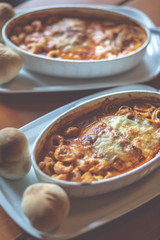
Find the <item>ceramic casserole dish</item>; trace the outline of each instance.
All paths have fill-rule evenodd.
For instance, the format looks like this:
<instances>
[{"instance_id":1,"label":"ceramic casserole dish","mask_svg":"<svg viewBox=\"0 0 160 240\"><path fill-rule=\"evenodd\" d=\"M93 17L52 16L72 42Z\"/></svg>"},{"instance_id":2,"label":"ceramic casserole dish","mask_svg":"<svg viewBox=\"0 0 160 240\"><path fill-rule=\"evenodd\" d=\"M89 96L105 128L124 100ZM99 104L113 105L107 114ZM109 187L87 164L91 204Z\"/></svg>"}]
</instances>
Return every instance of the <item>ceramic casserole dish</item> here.
<instances>
[{"instance_id":1,"label":"ceramic casserole dish","mask_svg":"<svg viewBox=\"0 0 160 240\"><path fill-rule=\"evenodd\" d=\"M160 94L149 91L134 91L112 93L101 96L85 102L76 106L54 119L39 135L34 144L32 154L32 162L36 175L41 182L48 182L57 184L64 188L71 197L86 197L98 195L110 192L119 189L135 182L144 177L160 165L159 148L160 150Z\"/></svg>"},{"instance_id":2,"label":"ceramic casserole dish","mask_svg":"<svg viewBox=\"0 0 160 240\"><path fill-rule=\"evenodd\" d=\"M135 20L125 15L113 11L105 10L93 7L71 6L68 5L64 6L59 6L43 8L20 14L8 21L3 28L2 32L3 40L7 46L18 53L22 58L24 67L32 71L55 76L70 78L87 78L100 77L118 74L129 70L135 67L141 61L150 40L150 31L141 24Z\"/></svg>"}]
</instances>

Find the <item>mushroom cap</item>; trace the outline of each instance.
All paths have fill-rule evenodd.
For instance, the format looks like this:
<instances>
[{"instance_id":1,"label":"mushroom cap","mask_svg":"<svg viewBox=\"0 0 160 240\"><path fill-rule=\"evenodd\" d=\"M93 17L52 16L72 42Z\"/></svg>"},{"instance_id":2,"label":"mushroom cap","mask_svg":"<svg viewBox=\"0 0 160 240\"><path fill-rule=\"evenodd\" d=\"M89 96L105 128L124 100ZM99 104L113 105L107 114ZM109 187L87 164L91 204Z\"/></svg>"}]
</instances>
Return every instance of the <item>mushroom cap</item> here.
<instances>
[{"instance_id":1,"label":"mushroom cap","mask_svg":"<svg viewBox=\"0 0 160 240\"><path fill-rule=\"evenodd\" d=\"M48 232L52 231L61 224L68 214L69 213L70 203L68 196L64 190L59 186L54 184L46 183L35 183L26 188L26 189L23 194L22 201L22 208L25 214L28 218L32 225L34 227L38 230L44 232Z\"/></svg>"},{"instance_id":2,"label":"mushroom cap","mask_svg":"<svg viewBox=\"0 0 160 240\"><path fill-rule=\"evenodd\" d=\"M19 179L25 176L29 171L31 167L31 161L29 147L28 141L25 135L19 129L13 128L9 127L11 128L5 128L1 130L0 131L0 175L8 179Z\"/></svg>"},{"instance_id":3,"label":"mushroom cap","mask_svg":"<svg viewBox=\"0 0 160 240\"><path fill-rule=\"evenodd\" d=\"M3 44L0 43L0 77L0 84L6 83L13 79L19 72L22 66L22 61L20 56L15 52L11 50L6 48Z\"/></svg>"},{"instance_id":4,"label":"mushroom cap","mask_svg":"<svg viewBox=\"0 0 160 240\"><path fill-rule=\"evenodd\" d=\"M14 9L13 8L10 4L3 2L1 3L0 4L0 40L2 40L2 37L1 32L4 25L7 21L15 15Z\"/></svg>"}]
</instances>

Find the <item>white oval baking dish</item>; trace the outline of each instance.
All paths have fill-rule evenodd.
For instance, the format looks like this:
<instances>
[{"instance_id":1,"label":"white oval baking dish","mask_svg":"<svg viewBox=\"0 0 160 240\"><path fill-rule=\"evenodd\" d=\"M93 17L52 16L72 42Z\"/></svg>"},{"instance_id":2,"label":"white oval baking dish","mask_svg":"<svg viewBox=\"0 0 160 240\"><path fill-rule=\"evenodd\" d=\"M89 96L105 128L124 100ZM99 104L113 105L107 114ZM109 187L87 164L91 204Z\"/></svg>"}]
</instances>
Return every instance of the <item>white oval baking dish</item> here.
<instances>
[{"instance_id":1,"label":"white oval baking dish","mask_svg":"<svg viewBox=\"0 0 160 240\"><path fill-rule=\"evenodd\" d=\"M149 91L139 91L133 90L135 91L126 91L119 93L107 94L82 103L66 112L65 112L52 121L39 135L36 140L33 147L32 156L32 163L36 174L38 178L41 182L48 182L57 184L64 188L68 194L72 197L86 197L98 195L106 193L122 188L139 180L150 173L155 169L160 166L160 156L157 156L140 166L128 172L121 174L117 176L102 180L86 183L81 183L65 181L55 179L47 175L38 168L37 162L37 158L48 136L52 133L56 131L56 129L62 126L69 121L83 115L84 114L96 109L102 106L102 105L106 99L111 102L118 99L120 102L125 99L152 99L160 102L160 94Z\"/></svg>"},{"instance_id":2,"label":"white oval baking dish","mask_svg":"<svg viewBox=\"0 0 160 240\"><path fill-rule=\"evenodd\" d=\"M23 62L24 68L40 73L49 75L54 76L70 78L88 78L101 77L118 74L128 71L138 65L141 60L142 60L150 40L150 31L140 23L125 15L112 11L99 9L95 7L91 7L71 6L65 5L67 6L57 6L53 7L41 8L24 13L18 15L7 22L3 28L2 33L3 39L6 45L10 48L18 53L21 57ZM37 16L42 16L50 13L55 14L60 14L72 16L85 16L89 17L93 16L98 18L99 17L108 18L125 19L125 21L130 21L136 23L143 28L146 33L147 38L144 44L138 49L126 55L122 56L112 59L90 60L69 60L65 59L51 58L27 52L18 47L9 40L8 36L10 32L16 24L20 23Z\"/></svg>"}]
</instances>

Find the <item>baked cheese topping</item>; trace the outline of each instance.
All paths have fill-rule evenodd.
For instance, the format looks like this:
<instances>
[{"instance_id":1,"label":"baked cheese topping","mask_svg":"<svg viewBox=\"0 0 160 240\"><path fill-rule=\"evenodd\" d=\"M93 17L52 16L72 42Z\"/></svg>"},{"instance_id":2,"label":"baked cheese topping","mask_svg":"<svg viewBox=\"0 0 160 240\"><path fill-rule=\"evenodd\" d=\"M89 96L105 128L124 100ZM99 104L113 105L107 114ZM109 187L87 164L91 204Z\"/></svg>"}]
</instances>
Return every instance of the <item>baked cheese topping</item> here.
<instances>
[{"instance_id":1,"label":"baked cheese topping","mask_svg":"<svg viewBox=\"0 0 160 240\"><path fill-rule=\"evenodd\" d=\"M26 23L17 25L10 34L9 39L15 44L21 48L31 53L38 54L53 58L70 59L78 60L109 59L120 57L130 53L138 49L143 45L147 38L145 31L137 24L130 22L123 22L111 20L98 19L94 19L66 17L51 16L43 19L31 20Z\"/></svg>"},{"instance_id":2,"label":"baked cheese topping","mask_svg":"<svg viewBox=\"0 0 160 240\"><path fill-rule=\"evenodd\" d=\"M160 147L160 110L159 103L155 106L144 102L143 104L138 104L131 101L127 106L118 107L111 113L106 109L107 113L103 112L101 114L98 112L94 112L93 116L87 115L83 118L76 120L57 134L52 134L45 144L44 148L38 161L39 166L42 171L55 178L69 181L86 182L101 180L120 174L133 169L141 165L155 157L159 153Z\"/></svg>"},{"instance_id":3,"label":"baked cheese topping","mask_svg":"<svg viewBox=\"0 0 160 240\"><path fill-rule=\"evenodd\" d=\"M90 154L85 154L87 159L89 157L86 155L89 155L91 160L96 159L100 161L103 160L108 161L110 167L115 161L122 162L120 167L121 169L123 164L123 168L128 168L133 163L138 161L142 156L141 150L132 145L130 141L118 131L113 128L109 127L106 124L105 130L104 130L97 132L97 138L93 144L92 143L90 150L86 152ZM88 138L92 136L92 131L90 134L89 131L85 137L86 138Z\"/></svg>"},{"instance_id":4,"label":"baked cheese topping","mask_svg":"<svg viewBox=\"0 0 160 240\"><path fill-rule=\"evenodd\" d=\"M121 133L129 140L129 142L138 148L141 149L142 153L143 156L150 159L157 151L158 146L159 148L160 142L160 134L157 130L157 125L155 125L148 121L143 119L135 118L132 120L127 117L127 115L123 115L121 116L114 116L110 118L107 117L102 120L103 121L108 125L109 125L120 132Z\"/></svg>"}]
</instances>

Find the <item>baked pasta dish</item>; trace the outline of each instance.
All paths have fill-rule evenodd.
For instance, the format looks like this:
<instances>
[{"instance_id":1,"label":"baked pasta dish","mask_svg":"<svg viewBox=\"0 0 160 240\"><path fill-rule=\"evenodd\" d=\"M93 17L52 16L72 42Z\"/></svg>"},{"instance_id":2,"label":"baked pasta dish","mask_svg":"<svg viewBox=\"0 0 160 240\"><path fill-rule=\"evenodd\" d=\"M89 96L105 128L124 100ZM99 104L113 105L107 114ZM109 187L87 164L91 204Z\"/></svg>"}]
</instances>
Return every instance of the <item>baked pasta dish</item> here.
<instances>
[{"instance_id":1,"label":"baked pasta dish","mask_svg":"<svg viewBox=\"0 0 160 240\"><path fill-rule=\"evenodd\" d=\"M147 38L146 33L143 28L134 22L102 19L95 19L79 17L71 17L57 16L53 14L52 16L47 16L42 19L40 18L29 20L25 23L19 23L13 28L9 36L10 40L16 45L22 49L28 52L45 56L50 58L54 58L78 60L112 59L126 55L138 49L143 45Z\"/></svg>"},{"instance_id":2,"label":"baked pasta dish","mask_svg":"<svg viewBox=\"0 0 160 240\"><path fill-rule=\"evenodd\" d=\"M122 104L117 103L113 104L105 102L102 107L89 113L87 113L71 121L67 124L58 128L58 129L47 138L45 143L39 154L37 163L39 168L46 174L56 179L75 182L88 182L97 181L113 177L131 170L147 162L159 154L160 144L160 105L159 101L152 103L146 100L138 99L140 100L131 100Z\"/></svg>"}]
</instances>

